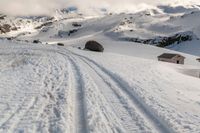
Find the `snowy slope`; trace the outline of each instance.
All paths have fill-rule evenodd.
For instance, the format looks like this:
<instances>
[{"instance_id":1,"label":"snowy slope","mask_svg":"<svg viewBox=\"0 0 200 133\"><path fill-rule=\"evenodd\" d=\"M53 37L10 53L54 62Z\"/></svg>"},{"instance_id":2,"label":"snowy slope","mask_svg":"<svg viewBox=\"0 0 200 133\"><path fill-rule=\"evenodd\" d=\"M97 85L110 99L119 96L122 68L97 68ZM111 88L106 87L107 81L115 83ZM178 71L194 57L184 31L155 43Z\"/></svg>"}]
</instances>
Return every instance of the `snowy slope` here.
<instances>
[{"instance_id":1,"label":"snowy slope","mask_svg":"<svg viewBox=\"0 0 200 133\"><path fill-rule=\"evenodd\" d=\"M65 14L59 11L58 14L51 19L45 17L39 18L19 18L23 20L21 30L13 31L5 34L1 34L0 45L0 133L11 132L24 133L28 132L71 133L86 133L90 132L109 133L115 132L124 133L198 133L200 129L199 125L200 121L200 74L200 63L195 60L200 56L199 25L199 10L198 6L190 7L177 7L161 6L155 9L142 11L132 14L107 14L99 16L85 16L74 12ZM155 46L156 44L149 45L138 42L124 40L121 38L137 38L138 40L155 39L156 41L173 36L178 33L188 34L192 35L192 40L176 42L165 48L160 48ZM157 61L157 56L163 53L177 53L186 57L184 65L171 64ZM85 45L88 40L95 40L102 44L105 49L104 53L99 53L83 50ZM2 20L1 23L13 23L18 22L18 17ZM64 48L57 46L57 42L65 44ZM32 44L33 40L38 40L42 42ZM30 25L26 23L26 19L31 20ZM20 34L29 31L29 34ZM10 39L4 37L15 37Z\"/></svg>"},{"instance_id":2,"label":"snowy slope","mask_svg":"<svg viewBox=\"0 0 200 133\"><path fill-rule=\"evenodd\" d=\"M28 28L23 28L23 30L18 30L21 32L11 32L7 35L2 36L12 36L17 37L18 40L28 40L32 41L38 39L45 43L46 42L69 40L91 36L95 36L100 34L108 36L115 40L121 40L154 45L169 48L169 49L194 55L199 56L200 42L199 40L200 36L199 27L200 29L199 21L200 11L198 6L174 6L159 6L155 9L150 9L143 11L135 13L125 14L127 13L115 14L106 14L98 16L87 16L80 14L76 12L68 13L60 13L52 20L44 19L32 27L27 25ZM21 34L27 31L29 31L29 34ZM74 22L78 24L78 26L73 26ZM174 37L174 40L170 39ZM28 30L26 29L31 28Z\"/></svg>"},{"instance_id":3,"label":"snowy slope","mask_svg":"<svg viewBox=\"0 0 200 133\"><path fill-rule=\"evenodd\" d=\"M46 22L46 20L45 18L34 17L19 17L3 15L4 14L0 15L1 16L0 23L0 36L3 37L13 37L23 35L30 34L30 33L35 31L34 28L42 24L44 20L45 19Z\"/></svg>"},{"instance_id":4,"label":"snowy slope","mask_svg":"<svg viewBox=\"0 0 200 133\"><path fill-rule=\"evenodd\" d=\"M189 63L189 66L175 65L155 61L155 60L117 54L106 52L102 54L79 50L69 47L64 48L62 47L52 46L10 43L6 41L1 43L1 62L0 83L1 87L0 92L0 112L1 117L0 122L0 132L181 132L195 132L199 131L200 114L199 109L200 92L199 87L200 83L198 78L186 75L179 71L188 68L198 68ZM143 55L152 55L152 47L146 47L147 51ZM138 52L144 52L143 49L137 48ZM188 59L196 59L185 54ZM158 48L157 51L164 51ZM111 41L112 44L117 43Z\"/></svg>"}]
</instances>

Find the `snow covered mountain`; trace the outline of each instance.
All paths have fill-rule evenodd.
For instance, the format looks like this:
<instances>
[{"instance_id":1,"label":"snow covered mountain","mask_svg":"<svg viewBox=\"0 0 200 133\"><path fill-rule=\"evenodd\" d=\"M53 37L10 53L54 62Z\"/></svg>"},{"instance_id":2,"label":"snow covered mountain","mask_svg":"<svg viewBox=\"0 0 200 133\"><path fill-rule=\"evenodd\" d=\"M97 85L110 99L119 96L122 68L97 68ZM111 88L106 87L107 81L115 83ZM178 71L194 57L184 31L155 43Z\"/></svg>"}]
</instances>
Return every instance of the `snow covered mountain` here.
<instances>
[{"instance_id":1,"label":"snow covered mountain","mask_svg":"<svg viewBox=\"0 0 200 133\"><path fill-rule=\"evenodd\" d=\"M143 11L135 13L125 13L115 14L104 11L101 15L89 17L78 12L77 9L73 8L75 10L69 9L57 10L55 17L8 17L4 15L1 15L0 26L1 36L6 37L13 37L22 36L22 39L26 38L27 39L31 38L42 39L41 32L47 32L50 39L51 38L67 38L69 34L71 39L74 36L90 35L94 32L101 32L114 39L118 40L136 42L138 43L155 45L160 47L164 47L182 52L184 52L195 55L200 55L199 51L200 51L199 39L200 37L200 16L200 7L196 5L187 7L181 6L174 7L168 6L158 6L157 9L150 9ZM77 23L77 22L81 24L75 25L72 23ZM104 24L105 21L109 23ZM35 35L28 35L32 33Z\"/></svg>"},{"instance_id":2,"label":"snow covered mountain","mask_svg":"<svg viewBox=\"0 0 200 133\"><path fill-rule=\"evenodd\" d=\"M51 17L21 17L9 16L1 14L0 17L0 33L2 37L15 37L20 35L31 34L29 33L35 31L36 28L44 23L47 23L49 21L55 19Z\"/></svg>"},{"instance_id":3,"label":"snow covered mountain","mask_svg":"<svg viewBox=\"0 0 200 133\"><path fill-rule=\"evenodd\" d=\"M105 9L100 9L98 14L88 15L80 12L75 7L68 9L57 10L54 16L49 17L45 16L35 17L13 16L1 15L0 20L0 133L10 132L23 133L41 132L58 133L94 133L110 133L114 132L121 133L197 133L200 131L199 125L200 121L200 63L196 60L200 55L200 8L198 5L188 6L179 6L161 5L155 8L131 13L112 13ZM165 53L174 53L179 54L185 57L185 65L167 63L158 61L157 56ZM104 52L100 53L84 50L85 43L90 40L94 40L100 43L104 48ZM63 47L57 45L59 42Z\"/></svg>"}]
</instances>

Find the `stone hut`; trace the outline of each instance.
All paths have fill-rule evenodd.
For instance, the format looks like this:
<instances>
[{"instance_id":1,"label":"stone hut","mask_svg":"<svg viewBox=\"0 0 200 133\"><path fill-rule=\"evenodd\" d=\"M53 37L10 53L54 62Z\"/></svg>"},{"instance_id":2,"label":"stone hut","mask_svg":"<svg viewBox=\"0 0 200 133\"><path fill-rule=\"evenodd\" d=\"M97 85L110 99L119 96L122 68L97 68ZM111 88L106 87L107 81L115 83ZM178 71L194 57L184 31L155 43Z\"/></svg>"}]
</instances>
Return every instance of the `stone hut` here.
<instances>
[{"instance_id":1,"label":"stone hut","mask_svg":"<svg viewBox=\"0 0 200 133\"><path fill-rule=\"evenodd\" d=\"M162 55L158 56L158 61L168 62L171 63L180 64L184 64L185 57L179 54L167 53L163 53Z\"/></svg>"}]
</instances>

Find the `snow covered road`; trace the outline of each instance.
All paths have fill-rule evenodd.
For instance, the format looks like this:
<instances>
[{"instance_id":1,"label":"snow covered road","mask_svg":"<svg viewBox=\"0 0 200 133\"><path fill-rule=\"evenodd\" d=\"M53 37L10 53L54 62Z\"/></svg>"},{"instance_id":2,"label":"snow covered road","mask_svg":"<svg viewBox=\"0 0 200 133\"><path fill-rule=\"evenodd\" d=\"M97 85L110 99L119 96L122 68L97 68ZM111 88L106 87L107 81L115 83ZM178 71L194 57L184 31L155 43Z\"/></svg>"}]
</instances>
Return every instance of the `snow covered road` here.
<instances>
[{"instance_id":1,"label":"snow covered road","mask_svg":"<svg viewBox=\"0 0 200 133\"><path fill-rule=\"evenodd\" d=\"M106 56L99 54L90 55L86 53L79 54L75 51L66 48L49 46L22 45L9 45L5 46L1 45L0 54L0 132L4 133L7 132L48 132L55 133L70 132L68 133L76 132L78 133L99 132L103 133L118 132L130 133L139 132L143 133L150 132L168 133L173 132L194 132L199 130L198 124L200 121L200 115L191 113L186 111L188 116L193 115L191 119L187 121L178 110L171 115L171 111L175 111L174 106L169 102L167 103L169 97L160 98L160 93L167 93L163 90L153 99L148 95L152 95L153 93L143 96L146 93L141 86L136 85L132 86L129 80L120 78L119 73L115 73L111 71L109 67L105 67L102 62L109 64L115 63L115 61L111 62ZM163 102L161 107L155 107L160 104L157 101ZM200 96L198 92L196 98L197 102ZM175 119L173 115L178 115L181 117ZM152 69L151 74L158 76ZM153 77L147 77L145 82L149 83L148 79ZM116 56L112 55L120 60L121 56ZM194 90L198 88L194 86L190 86ZM200 106L195 104L194 106L198 109ZM187 125L190 121L194 122ZM164 107L168 104L167 108ZM115 59L113 57L109 59ZM100 61L97 61L98 57ZM158 90L152 90L153 92ZM187 98L182 100L188 100Z\"/></svg>"}]
</instances>

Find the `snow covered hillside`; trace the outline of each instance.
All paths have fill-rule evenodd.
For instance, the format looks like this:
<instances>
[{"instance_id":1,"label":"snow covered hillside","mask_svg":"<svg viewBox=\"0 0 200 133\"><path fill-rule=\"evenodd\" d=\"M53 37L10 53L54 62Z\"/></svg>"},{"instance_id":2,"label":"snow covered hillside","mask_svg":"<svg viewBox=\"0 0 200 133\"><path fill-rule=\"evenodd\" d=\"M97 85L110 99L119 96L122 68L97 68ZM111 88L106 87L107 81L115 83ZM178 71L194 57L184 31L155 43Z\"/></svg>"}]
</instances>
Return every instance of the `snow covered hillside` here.
<instances>
[{"instance_id":1,"label":"snow covered hillside","mask_svg":"<svg viewBox=\"0 0 200 133\"><path fill-rule=\"evenodd\" d=\"M199 133L200 129L200 63L196 60L200 55L200 23L200 13L199 6L191 6L187 7L181 6L174 7L161 5L155 9L142 11L135 13L123 13L117 14L105 12L100 15L87 16L76 11L70 12L63 10L57 11L57 15L53 17L16 17L4 16L0 17L0 30L5 31L6 26L9 30L0 33L0 133L33 133L37 132L46 133L138 133ZM179 54L185 57L185 63L184 65L161 62L156 58L163 53L174 53ZM104 48L104 52L101 53L84 50L85 43L90 40L94 40L100 43ZM58 46L58 43L65 46ZM16 26L15 30L11 29Z\"/></svg>"},{"instance_id":2,"label":"snow covered hillside","mask_svg":"<svg viewBox=\"0 0 200 133\"><path fill-rule=\"evenodd\" d=\"M22 35L29 34L35 30L33 29L37 26L42 24L44 20L38 17L33 18L19 17L9 16L1 14L0 15L0 33L2 37L11 37L22 34ZM45 18L45 22L47 21Z\"/></svg>"},{"instance_id":3,"label":"snow covered hillside","mask_svg":"<svg viewBox=\"0 0 200 133\"><path fill-rule=\"evenodd\" d=\"M95 34L103 34L117 40L127 41L153 45L170 49L198 56L200 56L200 40L199 42L200 34L200 13L199 6L175 6L175 7L162 5L164 6L159 6L155 9L150 9L134 13L126 13L116 14L105 12L100 15L96 16L87 16L75 11L71 12L65 10L57 11L57 14L53 17L19 17L15 18L6 16L0 20L1 35L0 36L5 37L14 37L20 40L31 40L38 39L44 42L45 41L59 40L68 39L86 36L92 36ZM7 26L8 31L6 32L4 31Z\"/></svg>"},{"instance_id":4,"label":"snow covered hillside","mask_svg":"<svg viewBox=\"0 0 200 133\"><path fill-rule=\"evenodd\" d=\"M169 64L159 62L154 59L155 52L160 53L168 51L158 48L154 51L154 47L144 45L142 49L140 44L135 44L135 46L124 47L124 50L131 49L136 49L139 54L135 53L131 56L120 54L116 54L118 49L113 53L111 53L112 48L106 47L109 52L101 53L97 53L80 50L70 47L63 47L43 45L39 44L37 45L22 43L12 43L4 40L1 44L1 52L0 91L0 113L1 117L0 122L0 132L181 132L199 132L200 112L200 91L199 87L200 85L199 78L190 76L184 73L187 70L194 69L199 70L199 65L194 62L196 57L187 55L187 66ZM113 46L118 42L110 41ZM122 48L124 44L120 45L114 47ZM139 56L135 58L134 54Z\"/></svg>"}]
</instances>

